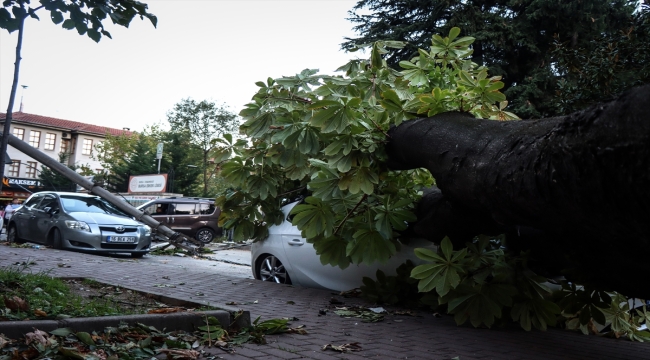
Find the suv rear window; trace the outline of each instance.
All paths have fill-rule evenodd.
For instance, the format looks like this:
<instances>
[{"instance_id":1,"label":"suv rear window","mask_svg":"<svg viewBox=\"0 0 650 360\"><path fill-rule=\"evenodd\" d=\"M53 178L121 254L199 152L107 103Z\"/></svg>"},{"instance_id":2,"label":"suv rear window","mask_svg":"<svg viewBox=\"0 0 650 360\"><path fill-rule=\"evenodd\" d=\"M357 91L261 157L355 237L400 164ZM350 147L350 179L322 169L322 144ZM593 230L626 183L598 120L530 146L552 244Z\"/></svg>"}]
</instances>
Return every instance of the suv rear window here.
<instances>
[{"instance_id":1,"label":"suv rear window","mask_svg":"<svg viewBox=\"0 0 650 360\"><path fill-rule=\"evenodd\" d=\"M172 205L172 213L170 214L177 215L192 215L196 214L196 204L186 203L177 203Z\"/></svg>"},{"instance_id":2,"label":"suv rear window","mask_svg":"<svg viewBox=\"0 0 650 360\"><path fill-rule=\"evenodd\" d=\"M210 215L214 213L215 209L215 208L214 204L205 203L201 203L200 206L200 214L205 215Z\"/></svg>"}]
</instances>

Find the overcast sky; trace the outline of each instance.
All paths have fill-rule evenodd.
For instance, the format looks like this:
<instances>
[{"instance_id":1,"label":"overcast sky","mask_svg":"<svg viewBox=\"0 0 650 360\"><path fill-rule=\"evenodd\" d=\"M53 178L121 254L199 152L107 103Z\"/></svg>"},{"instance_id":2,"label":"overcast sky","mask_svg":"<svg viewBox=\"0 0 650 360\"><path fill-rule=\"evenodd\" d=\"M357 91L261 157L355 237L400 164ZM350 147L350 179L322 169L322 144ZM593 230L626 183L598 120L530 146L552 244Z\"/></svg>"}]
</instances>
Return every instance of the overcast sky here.
<instances>
[{"instance_id":1,"label":"overcast sky","mask_svg":"<svg viewBox=\"0 0 650 360\"><path fill-rule=\"evenodd\" d=\"M14 111L19 111L20 98L24 96L24 112L111 127L141 130L147 125L166 121L166 113L183 98L205 99L225 104L237 114L257 91L256 81L264 81L269 77L292 76L306 68L317 68L329 74L355 56L338 50L345 37L354 35L347 11L352 9L358 0L299 0L287 1L265 0L144 0L158 19L158 27L154 28L148 20L134 19L128 30L108 23L107 30L111 32L113 39L104 38L98 43L52 23L46 11L38 11L41 21L26 19L19 84L29 86L24 91L19 86ZM17 35L1 30L0 35L0 112L6 112L10 93Z\"/></svg>"}]
</instances>

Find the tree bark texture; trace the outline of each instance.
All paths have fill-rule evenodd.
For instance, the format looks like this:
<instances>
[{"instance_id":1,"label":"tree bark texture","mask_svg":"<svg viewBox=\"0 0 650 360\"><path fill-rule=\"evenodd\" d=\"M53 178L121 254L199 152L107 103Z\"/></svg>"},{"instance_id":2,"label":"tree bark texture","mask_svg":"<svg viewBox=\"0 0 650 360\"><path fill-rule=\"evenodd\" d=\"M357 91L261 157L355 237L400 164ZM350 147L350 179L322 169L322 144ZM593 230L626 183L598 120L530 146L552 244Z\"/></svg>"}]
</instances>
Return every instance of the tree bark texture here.
<instances>
[{"instance_id":1,"label":"tree bark texture","mask_svg":"<svg viewBox=\"0 0 650 360\"><path fill-rule=\"evenodd\" d=\"M650 299L650 287L645 279L650 257L650 84L630 90L612 101L563 117L505 122L477 119L462 113L447 113L424 119L411 120L391 129L388 149L389 165L395 169L427 168L435 178L438 188L427 192L418 209L418 222L412 225L411 232L436 242L448 234L455 246L459 246L474 235L506 232L508 245L513 251L530 250L534 268L545 275L563 275L577 282L596 285L605 290L615 290L628 295Z\"/></svg>"}]
</instances>

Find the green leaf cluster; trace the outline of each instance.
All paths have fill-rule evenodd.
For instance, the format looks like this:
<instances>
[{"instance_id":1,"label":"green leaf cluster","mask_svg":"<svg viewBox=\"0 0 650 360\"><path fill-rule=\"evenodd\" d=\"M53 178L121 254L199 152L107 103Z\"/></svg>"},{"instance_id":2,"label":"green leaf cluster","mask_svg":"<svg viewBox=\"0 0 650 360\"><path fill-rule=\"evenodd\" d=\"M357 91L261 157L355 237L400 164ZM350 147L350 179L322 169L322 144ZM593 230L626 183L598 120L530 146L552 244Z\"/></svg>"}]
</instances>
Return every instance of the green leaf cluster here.
<instances>
[{"instance_id":1,"label":"green leaf cluster","mask_svg":"<svg viewBox=\"0 0 650 360\"><path fill-rule=\"evenodd\" d=\"M382 57L392 49L403 47L404 43L389 41L378 41L365 47L371 58L353 60L338 69L339 75L321 75L315 69L306 69L295 75L256 83L259 89L240 114L244 121L239 131L250 138L249 144L224 144L223 158L231 156L224 164L222 174L233 187L217 200L222 209L221 224L227 228L235 228L235 240L262 239L267 235L266 227L284 220L278 208L300 195L307 199L292 210L293 221L307 241L313 243L324 264L345 267L350 263L384 262L399 249L398 232L406 229L408 223L416 220L413 210L423 188L435 182L426 170L392 171L387 168L385 149L388 130L406 120L429 116L446 111L464 111L483 118L506 119L517 118L512 114L505 112L505 98L499 90L504 86L497 77L487 77L486 69L478 66L469 59L473 38L459 37L460 29L454 27L446 37L433 36L431 51L421 50L416 58L400 63L402 71L390 68Z\"/></svg>"},{"instance_id":2,"label":"green leaf cluster","mask_svg":"<svg viewBox=\"0 0 650 360\"><path fill-rule=\"evenodd\" d=\"M417 289L426 295L419 301L432 307L447 306L447 312L453 315L458 325L469 321L474 326L491 326L499 322L503 323L509 317L527 331L534 327L543 331L549 326L562 325L568 329L597 334L602 333L598 329L605 328L604 335L618 338L624 336L636 341L650 341L650 332L641 328L650 319L645 300L627 298L615 292L606 292L575 284L564 279L552 281L537 275L527 268L527 253L516 255L505 252L505 237L493 238L481 235L463 249L455 250L447 237L436 252L426 249L416 249L416 256L427 262L411 269L411 277L418 280ZM379 287L369 280L362 290L372 295ZM394 282L396 278L387 277L382 283ZM636 309L630 304L637 304Z\"/></svg>"},{"instance_id":3,"label":"green leaf cluster","mask_svg":"<svg viewBox=\"0 0 650 360\"><path fill-rule=\"evenodd\" d=\"M418 281L410 276L412 270L415 266L412 261L407 260L407 262L399 266L396 270L396 276L387 276L383 271L379 270L376 273L376 281L368 277L363 277L363 284L360 288L362 296L366 299L374 303L395 305L396 304L411 307L419 306L423 297L429 295L420 293L419 294L417 286Z\"/></svg>"},{"instance_id":4,"label":"green leaf cluster","mask_svg":"<svg viewBox=\"0 0 650 360\"><path fill-rule=\"evenodd\" d=\"M554 294L554 299L561 308L562 319L568 329L580 331L585 334L602 333L606 336L617 338L625 336L634 341L650 341L650 331L646 328L642 330L642 325L649 325L650 314L647 310L647 302L640 299L631 299L615 292L606 292L562 281L562 289ZM605 328L599 332L598 328Z\"/></svg>"},{"instance_id":5,"label":"green leaf cluster","mask_svg":"<svg viewBox=\"0 0 650 360\"><path fill-rule=\"evenodd\" d=\"M525 330L530 330L532 326L543 330L549 326L556 326L556 318L560 311L560 307L548 299L552 291L545 285L546 278L537 276L525 267L525 257L508 255L504 251L504 237L492 238L485 236L478 236L463 249L454 250L450 240L445 238L437 252L427 249L416 249L416 255L427 263L415 267L411 272L412 277L419 280L418 286L419 292L434 292L437 296L437 305L446 305L449 313L454 315L455 320L459 325L469 320L473 326L492 326L498 321L505 321L508 311L512 320L518 322Z\"/></svg>"},{"instance_id":6,"label":"green leaf cluster","mask_svg":"<svg viewBox=\"0 0 650 360\"><path fill-rule=\"evenodd\" d=\"M280 319L272 319L261 321L261 317L257 317L250 326L243 329L229 339L232 344L237 345L248 342L252 342L260 344L266 344L265 335L278 334L288 332L294 332L303 334L307 333L303 330L288 328L288 319L284 318Z\"/></svg>"},{"instance_id":7,"label":"green leaf cluster","mask_svg":"<svg viewBox=\"0 0 650 360\"><path fill-rule=\"evenodd\" d=\"M34 7L30 0L5 0L0 9L0 28L5 29L11 33L21 28L21 22L28 17L40 20L36 12L41 9L48 11L50 19L56 24L61 24L62 28L69 30L76 30L79 35L86 35L94 41L99 42L103 35L111 38L111 34L106 30L103 22L109 18L115 24L127 27L136 16L149 19L153 25L158 25L156 16L148 12L148 4L133 0L113 0L109 1L83 0L44 0L34 1Z\"/></svg>"}]
</instances>

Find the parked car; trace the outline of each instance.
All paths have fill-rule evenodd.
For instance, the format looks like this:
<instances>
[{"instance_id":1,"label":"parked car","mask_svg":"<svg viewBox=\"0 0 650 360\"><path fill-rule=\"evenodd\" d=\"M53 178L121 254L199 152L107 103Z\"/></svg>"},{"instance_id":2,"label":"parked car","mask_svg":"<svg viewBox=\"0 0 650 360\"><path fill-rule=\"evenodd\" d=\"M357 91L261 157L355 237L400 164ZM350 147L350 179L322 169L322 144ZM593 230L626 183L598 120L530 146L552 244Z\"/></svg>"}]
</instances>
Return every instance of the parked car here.
<instances>
[{"instance_id":1,"label":"parked car","mask_svg":"<svg viewBox=\"0 0 650 360\"><path fill-rule=\"evenodd\" d=\"M309 287L329 289L339 291L347 291L361 286L363 277L368 277L376 280L376 270L381 270L387 275L395 275L398 266L409 260L417 264L423 262L414 255L414 248L425 247L435 251L436 247L431 242L420 239L414 239L407 245L403 243L401 249L385 263L363 264L357 265L351 264L345 269L321 264L320 259L312 245L302 238L301 233L289 220L289 211L300 202L294 202L282 208L285 218L282 224L269 227L269 238L253 243L251 249L251 261L253 276L258 280Z\"/></svg>"},{"instance_id":2,"label":"parked car","mask_svg":"<svg viewBox=\"0 0 650 360\"><path fill-rule=\"evenodd\" d=\"M137 221L107 201L98 196L80 193L52 192L39 192L31 195L20 208L16 209L7 226L7 242L20 242L27 241L47 245L57 249L70 249L95 253L129 253L134 257L141 257L149 252L151 241L151 227Z\"/></svg>"},{"instance_id":3,"label":"parked car","mask_svg":"<svg viewBox=\"0 0 650 360\"><path fill-rule=\"evenodd\" d=\"M152 217L157 221L173 230L194 238L206 244L212 242L214 238L222 236L222 230L218 225L218 220L221 212L219 208L214 205L214 200L199 198L193 198L185 197L181 198L173 197L168 198L163 198L150 201L138 207L138 209L143 211Z\"/></svg>"}]
</instances>

